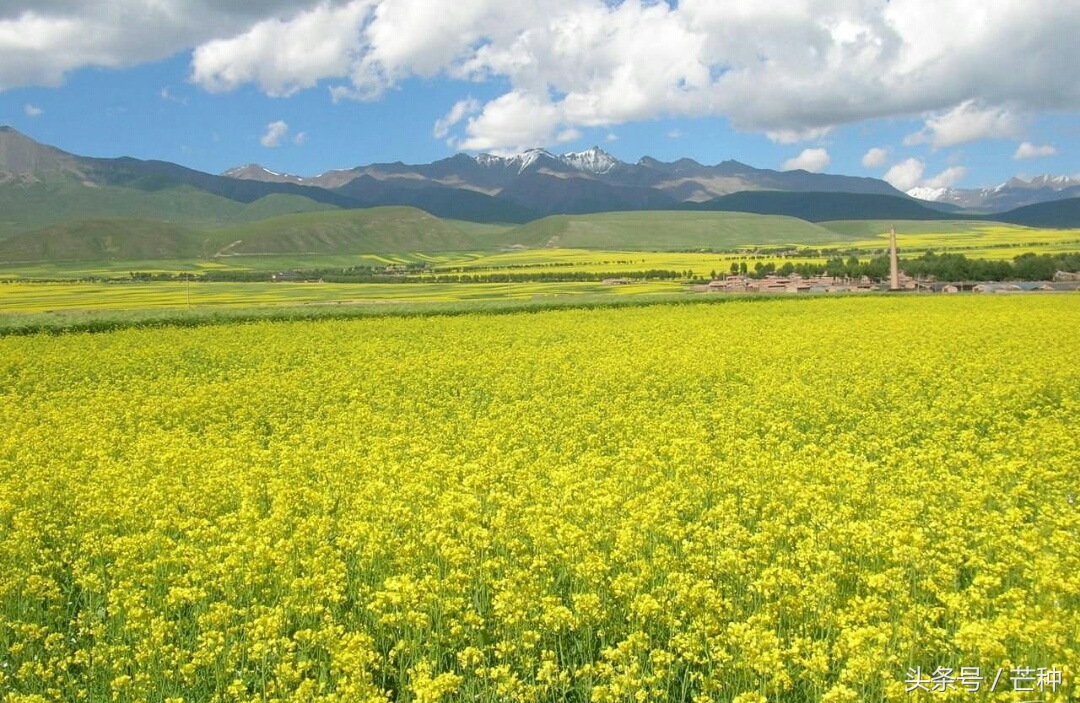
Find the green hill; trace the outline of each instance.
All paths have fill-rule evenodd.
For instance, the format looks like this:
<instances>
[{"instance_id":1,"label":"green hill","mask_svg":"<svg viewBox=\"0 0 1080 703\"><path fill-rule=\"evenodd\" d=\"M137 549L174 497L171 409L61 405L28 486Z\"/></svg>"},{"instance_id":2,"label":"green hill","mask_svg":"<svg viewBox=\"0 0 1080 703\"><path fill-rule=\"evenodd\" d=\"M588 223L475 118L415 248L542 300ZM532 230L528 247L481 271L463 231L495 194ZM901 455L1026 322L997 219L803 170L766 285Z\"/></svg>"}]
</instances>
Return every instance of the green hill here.
<instances>
[{"instance_id":1,"label":"green hill","mask_svg":"<svg viewBox=\"0 0 1080 703\"><path fill-rule=\"evenodd\" d=\"M141 219L99 219L78 221L51 226L25 233L0 241L0 262L9 263L125 260L170 259L197 255L195 234L184 226L161 221Z\"/></svg>"},{"instance_id":2,"label":"green hill","mask_svg":"<svg viewBox=\"0 0 1080 703\"><path fill-rule=\"evenodd\" d=\"M322 204L298 195L278 194L270 195L248 204L231 200L188 186L151 191L109 186L88 185L72 178L60 178L37 182L12 182L0 184L0 240L42 228L85 220L129 218L180 223L195 229L208 229L290 213L323 210L335 206Z\"/></svg>"},{"instance_id":3,"label":"green hill","mask_svg":"<svg viewBox=\"0 0 1080 703\"><path fill-rule=\"evenodd\" d=\"M339 208L333 205L317 202L303 196L288 194L272 194L244 206L236 219L243 222L252 222L281 216L311 212L322 212L339 210Z\"/></svg>"},{"instance_id":4,"label":"green hill","mask_svg":"<svg viewBox=\"0 0 1080 703\"><path fill-rule=\"evenodd\" d=\"M357 210L328 210L278 216L218 229L202 229L180 223L144 218L88 218L45 226L0 240L0 263L123 261L137 261L238 256L271 256L368 254L489 250L497 248L509 227L442 220L416 208L391 206ZM235 218L253 217L276 210L324 206L287 195L273 195L228 214Z\"/></svg>"},{"instance_id":5,"label":"green hill","mask_svg":"<svg viewBox=\"0 0 1080 703\"><path fill-rule=\"evenodd\" d=\"M217 246L219 256L289 254L345 254L468 250L484 247L484 243L492 238L490 232L465 230L416 208L401 206L388 206L359 210L343 210L282 216L206 233L202 236L207 246Z\"/></svg>"},{"instance_id":6,"label":"green hill","mask_svg":"<svg viewBox=\"0 0 1080 703\"><path fill-rule=\"evenodd\" d=\"M1080 198L1070 198L1066 199L1040 203L1022 207L994 216L1004 222L1032 227L1061 228L1075 228L1080 227Z\"/></svg>"},{"instance_id":7,"label":"green hill","mask_svg":"<svg viewBox=\"0 0 1080 703\"><path fill-rule=\"evenodd\" d=\"M640 211L577 215L560 215L548 217L518 227L505 234L505 243L535 247L548 247L617 250L731 249L742 246L759 244L768 245L831 243L846 238L824 227L791 217L719 212Z\"/></svg>"}]
</instances>

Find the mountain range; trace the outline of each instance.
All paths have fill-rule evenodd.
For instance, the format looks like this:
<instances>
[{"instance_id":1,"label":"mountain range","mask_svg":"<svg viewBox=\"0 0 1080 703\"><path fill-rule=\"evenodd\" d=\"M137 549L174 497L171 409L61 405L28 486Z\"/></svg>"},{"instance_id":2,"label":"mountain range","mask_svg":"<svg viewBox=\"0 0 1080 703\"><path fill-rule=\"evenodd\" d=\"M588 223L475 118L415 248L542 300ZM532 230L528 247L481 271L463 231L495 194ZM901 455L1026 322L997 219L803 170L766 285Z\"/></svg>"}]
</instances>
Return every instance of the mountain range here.
<instances>
[{"instance_id":1,"label":"mountain range","mask_svg":"<svg viewBox=\"0 0 1080 703\"><path fill-rule=\"evenodd\" d=\"M969 189L917 187L907 191L908 196L934 203L947 203L973 212L988 213L1003 212L1017 208L1052 201L1080 197L1080 178L1061 176L1041 175L1028 180L1013 178L1004 183L992 188Z\"/></svg>"},{"instance_id":2,"label":"mountain range","mask_svg":"<svg viewBox=\"0 0 1080 703\"><path fill-rule=\"evenodd\" d=\"M646 157L631 165L598 148L558 155L537 148L514 156L460 154L428 164L383 163L327 172L311 178L281 173L252 164L213 175L163 161L78 156L38 142L10 127L0 127L0 238L78 219L121 217L148 218L201 228L224 227L275 216L326 209L351 209L390 205L416 207L438 217L484 223L524 223L552 215L654 210L722 211L794 216L812 222L845 219L973 219L943 193L935 203L913 197L878 179L794 171L763 170L731 160L708 166L687 158L669 163ZM1024 187L1030 201L1041 193L1067 194L1048 210L1038 203L1017 215L998 213L992 219L1022 224L1038 221L1039 226L1080 226L1080 198L1067 198L1075 184L1052 181Z\"/></svg>"}]
</instances>

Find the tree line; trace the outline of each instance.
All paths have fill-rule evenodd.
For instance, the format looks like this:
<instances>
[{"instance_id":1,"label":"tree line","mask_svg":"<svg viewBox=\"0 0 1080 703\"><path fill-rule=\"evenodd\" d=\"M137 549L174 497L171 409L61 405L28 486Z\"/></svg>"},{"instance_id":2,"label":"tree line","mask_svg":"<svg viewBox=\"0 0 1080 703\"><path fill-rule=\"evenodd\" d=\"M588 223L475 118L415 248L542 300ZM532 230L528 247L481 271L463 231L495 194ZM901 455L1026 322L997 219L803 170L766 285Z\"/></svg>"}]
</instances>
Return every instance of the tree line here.
<instances>
[{"instance_id":1,"label":"tree line","mask_svg":"<svg viewBox=\"0 0 1080 703\"><path fill-rule=\"evenodd\" d=\"M919 257L900 259L900 269L907 275L918 278L933 278L940 281L978 281L1049 280L1059 271L1072 273L1080 272L1080 253L1044 254L1027 253L1010 260L993 260L968 258L964 254L927 252ZM803 262L799 263L786 262L782 264L757 262L751 268L744 262L732 263L729 273L760 279L770 275L790 276L795 273L805 277L825 276L860 278L864 276L877 281L885 280L889 275L889 256L883 255L864 260L851 256L847 258L833 257L822 263ZM717 277L715 270L712 277Z\"/></svg>"}]
</instances>

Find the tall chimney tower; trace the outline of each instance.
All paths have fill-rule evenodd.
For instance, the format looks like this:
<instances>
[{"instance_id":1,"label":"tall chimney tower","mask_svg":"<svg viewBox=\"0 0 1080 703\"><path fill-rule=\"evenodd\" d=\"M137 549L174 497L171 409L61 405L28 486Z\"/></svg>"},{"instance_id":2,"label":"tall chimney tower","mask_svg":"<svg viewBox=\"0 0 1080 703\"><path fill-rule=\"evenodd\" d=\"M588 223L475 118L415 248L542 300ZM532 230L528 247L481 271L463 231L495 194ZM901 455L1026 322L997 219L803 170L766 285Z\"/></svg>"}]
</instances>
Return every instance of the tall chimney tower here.
<instances>
[{"instance_id":1,"label":"tall chimney tower","mask_svg":"<svg viewBox=\"0 0 1080 703\"><path fill-rule=\"evenodd\" d=\"M890 226L890 290L895 291L900 289L898 261L898 256L896 238L895 226Z\"/></svg>"}]
</instances>

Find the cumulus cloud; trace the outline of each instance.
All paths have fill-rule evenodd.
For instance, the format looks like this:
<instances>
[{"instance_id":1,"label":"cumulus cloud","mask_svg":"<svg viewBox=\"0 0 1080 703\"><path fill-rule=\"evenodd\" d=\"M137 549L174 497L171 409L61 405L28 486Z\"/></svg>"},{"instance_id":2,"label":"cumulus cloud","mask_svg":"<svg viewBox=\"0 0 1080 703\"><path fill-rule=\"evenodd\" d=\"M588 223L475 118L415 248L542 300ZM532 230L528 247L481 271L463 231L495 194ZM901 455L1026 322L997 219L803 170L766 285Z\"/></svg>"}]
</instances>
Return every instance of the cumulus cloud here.
<instances>
[{"instance_id":1,"label":"cumulus cloud","mask_svg":"<svg viewBox=\"0 0 1080 703\"><path fill-rule=\"evenodd\" d=\"M5 0L0 6L0 90L33 85L58 86L69 71L88 66L119 68L162 59L216 38L229 37L244 31L260 20L277 15L294 5L292 0L265 0L255 3L244 0L159 0L155 2L140 0Z\"/></svg>"},{"instance_id":2,"label":"cumulus cloud","mask_svg":"<svg viewBox=\"0 0 1080 703\"><path fill-rule=\"evenodd\" d=\"M948 167L933 177L923 178L926 166L922 159L908 158L890 168L882 178L900 191L909 191L916 187L939 188L946 188L954 186L967 175L967 167L956 165Z\"/></svg>"},{"instance_id":3,"label":"cumulus cloud","mask_svg":"<svg viewBox=\"0 0 1080 703\"><path fill-rule=\"evenodd\" d=\"M923 143L930 143L935 149L954 146L983 139L1013 138L1018 135L1022 128L1021 120L1012 110L1000 107L983 107L973 100L968 100L953 109L928 118L923 129L904 138L904 144L908 146Z\"/></svg>"},{"instance_id":4,"label":"cumulus cloud","mask_svg":"<svg viewBox=\"0 0 1080 703\"><path fill-rule=\"evenodd\" d=\"M556 136L556 142L561 143L568 142L576 140L580 138L582 134L579 129L569 128L560 131Z\"/></svg>"},{"instance_id":5,"label":"cumulus cloud","mask_svg":"<svg viewBox=\"0 0 1080 703\"><path fill-rule=\"evenodd\" d=\"M899 190L907 191L919 185L925 170L925 164L921 159L909 158L896 164L889 169L884 176L884 180Z\"/></svg>"},{"instance_id":6,"label":"cumulus cloud","mask_svg":"<svg viewBox=\"0 0 1080 703\"><path fill-rule=\"evenodd\" d=\"M884 148L875 147L869 149L863 156L861 162L864 167L868 169L876 169L885 165L888 162L889 150Z\"/></svg>"},{"instance_id":7,"label":"cumulus cloud","mask_svg":"<svg viewBox=\"0 0 1080 703\"><path fill-rule=\"evenodd\" d=\"M30 104L26 104L24 107L24 112L27 116L32 118L37 117L43 114L44 110L36 105Z\"/></svg>"},{"instance_id":8,"label":"cumulus cloud","mask_svg":"<svg viewBox=\"0 0 1080 703\"><path fill-rule=\"evenodd\" d=\"M921 185L931 188L945 188L955 186L967 173L967 168L962 166L951 166L942 171L942 172L931 178L924 180Z\"/></svg>"},{"instance_id":9,"label":"cumulus cloud","mask_svg":"<svg viewBox=\"0 0 1080 703\"><path fill-rule=\"evenodd\" d=\"M211 41L196 48L193 57L192 81L212 92L226 92L246 83L255 83L268 95L282 97L315 85L323 78L348 73L358 50L357 38L371 8L371 3L357 0L338 7L324 2L287 20L273 18L259 22L242 34L230 38Z\"/></svg>"},{"instance_id":10,"label":"cumulus cloud","mask_svg":"<svg viewBox=\"0 0 1080 703\"><path fill-rule=\"evenodd\" d=\"M278 147L287 136L289 130L289 126L286 122L278 120L267 124L266 129L260 140L261 145L268 148L273 148Z\"/></svg>"},{"instance_id":11,"label":"cumulus cloud","mask_svg":"<svg viewBox=\"0 0 1080 703\"><path fill-rule=\"evenodd\" d=\"M306 132L298 132L292 139L293 145L301 146L307 143L308 136Z\"/></svg>"},{"instance_id":12,"label":"cumulus cloud","mask_svg":"<svg viewBox=\"0 0 1080 703\"><path fill-rule=\"evenodd\" d=\"M1025 160L1043 157L1055 156L1058 152L1056 148L1052 145L1036 145L1030 142L1026 141L1019 145L1013 157L1016 160Z\"/></svg>"},{"instance_id":13,"label":"cumulus cloud","mask_svg":"<svg viewBox=\"0 0 1080 703\"><path fill-rule=\"evenodd\" d=\"M800 169L815 173L823 171L829 165L831 158L827 150L823 148L809 148L802 151L799 155L784 162L783 166L783 170L793 170Z\"/></svg>"},{"instance_id":14,"label":"cumulus cloud","mask_svg":"<svg viewBox=\"0 0 1080 703\"><path fill-rule=\"evenodd\" d=\"M520 150L553 142L555 132L560 122L558 110L547 98L524 92L512 91L486 104L478 115L467 120L466 137L459 146L465 150L498 152Z\"/></svg>"},{"instance_id":15,"label":"cumulus cloud","mask_svg":"<svg viewBox=\"0 0 1080 703\"><path fill-rule=\"evenodd\" d=\"M437 120L433 128L433 136L439 139L443 139L447 137L451 128L457 124L467 116L475 114L481 110L481 104L476 99L469 98L457 102L446 115Z\"/></svg>"},{"instance_id":16,"label":"cumulus cloud","mask_svg":"<svg viewBox=\"0 0 1080 703\"><path fill-rule=\"evenodd\" d=\"M806 141L816 141L826 137L831 130L831 126L821 128L799 129L792 129L772 131L766 131L766 137L775 143L784 144L793 144Z\"/></svg>"},{"instance_id":17,"label":"cumulus cloud","mask_svg":"<svg viewBox=\"0 0 1080 703\"><path fill-rule=\"evenodd\" d=\"M0 9L0 90L22 85L57 85L68 71L84 66L126 66L193 49L191 80L205 90L221 92L252 84L271 96L285 96L323 84L335 100L376 98L412 76L506 85L502 93L445 129L461 143L501 148L552 141L567 130L612 127L630 121L677 116L722 116L739 130L759 132L782 144L818 139L836 126L877 118L925 115L925 128L910 139L940 148L988 137L1015 136L1026 115L1048 110L1080 110L1080 82L1074 72L1060 69L1073 63L1072 38L1080 32L1080 16L1071 0L954 0L946 4L935 0L789 0L747 1L683 0L676 4L643 0L463 0L433 8L430 0L160 0L7 0ZM506 120L531 104L543 112L515 128Z\"/></svg>"}]
</instances>

